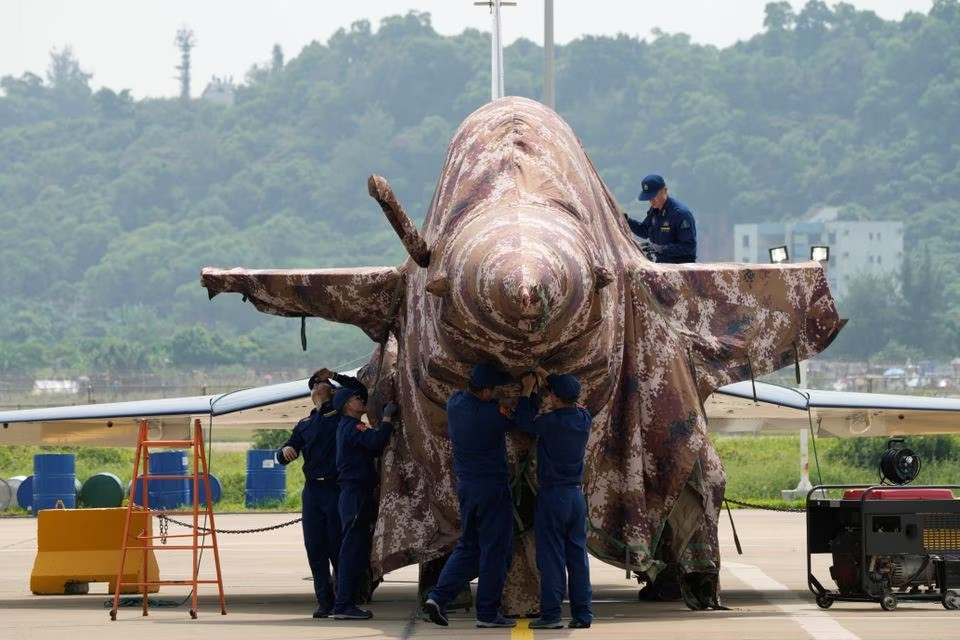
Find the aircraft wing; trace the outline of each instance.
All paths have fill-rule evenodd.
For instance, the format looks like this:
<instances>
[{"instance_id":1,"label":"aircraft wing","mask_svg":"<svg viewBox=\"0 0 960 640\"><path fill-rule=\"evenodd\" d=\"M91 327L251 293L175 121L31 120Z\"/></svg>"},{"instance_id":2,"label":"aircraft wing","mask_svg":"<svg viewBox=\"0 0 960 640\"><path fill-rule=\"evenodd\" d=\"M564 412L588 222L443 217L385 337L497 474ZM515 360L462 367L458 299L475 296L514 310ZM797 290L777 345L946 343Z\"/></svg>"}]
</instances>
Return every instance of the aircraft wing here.
<instances>
[{"instance_id":1,"label":"aircraft wing","mask_svg":"<svg viewBox=\"0 0 960 640\"><path fill-rule=\"evenodd\" d=\"M312 408L305 379L211 395L5 411L0 411L0 445L21 444L108 446L136 446L140 419L149 419L152 438L188 438L194 419L200 419L218 428L259 429L290 428ZM821 437L894 436L960 432L960 399L890 394L843 392L795 388L757 381L743 381L719 387L705 402L710 431L722 433L771 431L794 431L808 428L812 421L815 433Z\"/></svg>"},{"instance_id":2,"label":"aircraft wing","mask_svg":"<svg viewBox=\"0 0 960 640\"><path fill-rule=\"evenodd\" d=\"M4 411L0 411L0 445L19 444L110 446L136 446L140 421L144 419L150 422L151 438L160 439L189 438L194 420L199 419L216 427L248 428L253 429L290 428L312 409L306 379L212 395Z\"/></svg>"},{"instance_id":3,"label":"aircraft wing","mask_svg":"<svg viewBox=\"0 0 960 640\"><path fill-rule=\"evenodd\" d=\"M705 402L710 430L721 432L806 429L812 422L815 433L822 437L878 437L919 435L960 432L960 398L951 398L893 394L847 392L795 388L756 381L743 381L718 388Z\"/></svg>"}]
</instances>

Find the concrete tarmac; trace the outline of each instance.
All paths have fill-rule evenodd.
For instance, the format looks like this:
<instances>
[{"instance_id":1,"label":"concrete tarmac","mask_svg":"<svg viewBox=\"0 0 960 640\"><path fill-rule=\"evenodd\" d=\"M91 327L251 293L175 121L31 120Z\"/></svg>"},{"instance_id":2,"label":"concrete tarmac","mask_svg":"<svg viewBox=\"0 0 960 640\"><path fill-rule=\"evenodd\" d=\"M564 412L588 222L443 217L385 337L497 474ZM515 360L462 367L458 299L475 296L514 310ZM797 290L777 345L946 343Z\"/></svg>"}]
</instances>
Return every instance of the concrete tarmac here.
<instances>
[{"instance_id":1,"label":"concrete tarmac","mask_svg":"<svg viewBox=\"0 0 960 640\"><path fill-rule=\"evenodd\" d=\"M107 583L92 583L88 595L35 596L30 593L29 581L37 546L37 521L32 518L0 518L0 638L7 640L140 640L281 638L321 640L347 638L497 638L505 640L546 640L552 638L658 639L691 638L727 639L932 640L957 638L960 633L960 611L944 609L940 602L901 602L895 611L886 612L875 602L836 603L828 610L819 609L807 588L805 514L741 509L732 513L744 555L737 554L729 521L724 513L720 533L723 563L721 576L722 602L729 610L692 612L680 602L639 602L637 581L626 579L623 570L591 560L595 621L590 630L529 630L525 619L514 629L477 630L471 613L454 612L446 629L418 619L416 566L389 573L369 606L376 616L368 621L315 620L310 617L314 606L299 523L259 533L220 533L218 540L228 615L220 615L216 585L201 585L197 620L189 616L188 587L164 587L150 599L169 606L153 606L143 618L140 606L120 607L116 621L110 621ZM230 531L271 527L297 518L297 514L216 514L217 529ZM189 578L189 552L167 550L156 553L162 579ZM829 558L816 555L813 573L827 589L836 588L828 573ZM213 576L214 561L208 550L200 577Z\"/></svg>"}]
</instances>

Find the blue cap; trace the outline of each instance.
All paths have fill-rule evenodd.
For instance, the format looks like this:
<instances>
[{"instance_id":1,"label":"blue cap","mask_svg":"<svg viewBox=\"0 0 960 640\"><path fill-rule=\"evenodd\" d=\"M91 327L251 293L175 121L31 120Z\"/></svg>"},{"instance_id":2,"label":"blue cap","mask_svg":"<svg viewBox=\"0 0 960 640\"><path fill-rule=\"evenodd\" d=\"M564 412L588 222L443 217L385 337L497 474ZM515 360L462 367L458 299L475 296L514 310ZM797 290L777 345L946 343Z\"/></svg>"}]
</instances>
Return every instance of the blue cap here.
<instances>
[{"instance_id":1,"label":"blue cap","mask_svg":"<svg viewBox=\"0 0 960 640\"><path fill-rule=\"evenodd\" d=\"M332 404L334 409L339 412L341 411L348 400L355 396L359 397L363 400L363 395L358 390L347 387L342 387L337 390L333 397Z\"/></svg>"},{"instance_id":2,"label":"blue cap","mask_svg":"<svg viewBox=\"0 0 960 640\"><path fill-rule=\"evenodd\" d=\"M485 363L481 363L473 367L470 374L469 381L470 386L481 389L486 388L493 388L511 381L510 375L500 370L494 365Z\"/></svg>"},{"instance_id":3,"label":"blue cap","mask_svg":"<svg viewBox=\"0 0 960 640\"><path fill-rule=\"evenodd\" d=\"M579 397L581 386L577 379L573 376L568 374L549 374L546 379L547 385L553 394L565 402L575 402Z\"/></svg>"},{"instance_id":4,"label":"blue cap","mask_svg":"<svg viewBox=\"0 0 960 640\"><path fill-rule=\"evenodd\" d=\"M650 174L643 178L641 186L642 190L639 196L639 201L649 201L659 193L666 185L662 176L655 174Z\"/></svg>"}]
</instances>

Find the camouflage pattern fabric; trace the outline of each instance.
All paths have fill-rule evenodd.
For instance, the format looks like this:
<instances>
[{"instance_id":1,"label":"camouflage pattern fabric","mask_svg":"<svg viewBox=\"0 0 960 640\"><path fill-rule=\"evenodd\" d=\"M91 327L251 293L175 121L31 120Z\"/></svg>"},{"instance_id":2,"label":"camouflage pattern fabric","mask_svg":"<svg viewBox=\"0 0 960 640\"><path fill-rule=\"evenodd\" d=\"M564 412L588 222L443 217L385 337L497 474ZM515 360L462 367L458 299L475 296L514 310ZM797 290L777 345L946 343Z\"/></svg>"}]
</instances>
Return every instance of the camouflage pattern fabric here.
<instances>
[{"instance_id":1,"label":"camouflage pattern fabric","mask_svg":"<svg viewBox=\"0 0 960 640\"><path fill-rule=\"evenodd\" d=\"M820 264L655 264L640 253L620 210L569 126L553 111L534 101L514 97L497 100L473 112L454 134L421 232L412 225L382 177L372 175L368 189L380 203L411 256L398 267L280 271L204 268L201 281L210 293L241 292L261 311L278 315L319 317L359 326L385 349L384 364L376 352L361 375L366 383L378 382L370 406L373 414L390 397L400 405L400 428L383 456L380 514L376 527L372 563L379 573L438 557L455 547L459 530L451 447L446 431L444 403L452 391L465 387L469 369L478 362L496 363L516 378L536 367L576 375L583 385L582 401L595 417L587 454L585 484L590 525L589 546L594 556L653 580L668 561L685 575L706 577L702 606L717 598L719 562L717 528L726 476L709 438L701 401L718 386L767 373L824 350L842 326ZM537 571L524 488L532 486L531 439L519 434L507 444L517 475L519 529L503 604L510 615L538 611ZM519 383L498 389L504 398L518 395Z\"/></svg>"}]
</instances>

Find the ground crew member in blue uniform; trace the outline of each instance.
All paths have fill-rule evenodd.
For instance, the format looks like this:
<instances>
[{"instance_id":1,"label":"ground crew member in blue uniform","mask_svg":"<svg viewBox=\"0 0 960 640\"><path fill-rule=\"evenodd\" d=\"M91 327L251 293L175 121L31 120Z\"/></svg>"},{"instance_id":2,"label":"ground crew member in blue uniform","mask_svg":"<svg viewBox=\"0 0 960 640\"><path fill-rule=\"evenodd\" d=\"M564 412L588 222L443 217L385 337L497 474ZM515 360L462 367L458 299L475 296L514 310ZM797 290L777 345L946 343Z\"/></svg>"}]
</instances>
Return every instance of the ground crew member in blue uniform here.
<instances>
[{"instance_id":1,"label":"ground crew member in blue uniform","mask_svg":"<svg viewBox=\"0 0 960 640\"><path fill-rule=\"evenodd\" d=\"M379 477L374 461L388 443L393 426L391 420L397 409L393 401L384 406L380 428L373 429L360 420L366 411L366 398L354 389L342 388L334 394L333 407L342 413L336 434L338 483L340 491L339 507L342 535L338 570L337 595L333 610L333 619L340 620L373 618L372 612L356 607L356 592L370 564L371 534L377 508L377 496Z\"/></svg>"},{"instance_id":2,"label":"ground crew member in blue uniform","mask_svg":"<svg viewBox=\"0 0 960 640\"><path fill-rule=\"evenodd\" d=\"M448 430L452 445L461 523L460 541L443 567L437 583L428 594L424 610L434 624L445 626L449 624L445 607L471 579L478 578L476 601L477 627L515 627L516 621L499 614L501 599L512 553L513 539L513 509L509 483L510 475L506 452L505 432L516 426L494 396L494 388L510 381L509 375L488 364L479 364L472 369L466 390L455 391L449 398L446 407Z\"/></svg>"},{"instance_id":3,"label":"ground crew member in blue uniform","mask_svg":"<svg viewBox=\"0 0 960 640\"><path fill-rule=\"evenodd\" d=\"M302 525L305 548L312 575L317 604L313 618L327 618L333 608L334 593L330 570L331 564L336 573L340 549L341 529L339 514L339 492L336 482L336 433L340 416L331 403L335 389L330 379L341 385L352 388L365 395L367 391L356 378L335 373L323 367L309 377L308 384L315 407L307 417L299 421L293 430L290 437L276 454L276 460L282 465L287 465L302 454L305 480L302 492Z\"/></svg>"},{"instance_id":4,"label":"ground crew member in blue uniform","mask_svg":"<svg viewBox=\"0 0 960 640\"><path fill-rule=\"evenodd\" d=\"M563 627L561 604L566 591L569 595L571 617L570 628L586 628L591 626L593 617L591 606L592 593L586 544L586 505L582 487L584 457L592 419L586 409L576 404L580 393L580 384L574 376L553 374L546 376L546 393L532 395L537 378L533 373L524 375L522 392L515 412L518 428L537 435L537 469L538 489L534 520L537 565L540 572L541 596L540 617L529 624L531 629L551 629ZM550 402L551 410L536 416L541 395Z\"/></svg>"},{"instance_id":5,"label":"ground crew member in blue uniform","mask_svg":"<svg viewBox=\"0 0 960 640\"><path fill-rule=\"evenodd\" d=\"M630 228L637 236L647 239L658 263L688 263L696 261L697 251L697 237L694 217L690 210L682 203L669 195L667 187L661 175L649 174L642 180L642 190L639 196L639 201L649 201L650 206L643 221L639 222L624 214Z\"/></svg>"}]
</instances>

